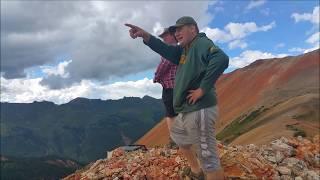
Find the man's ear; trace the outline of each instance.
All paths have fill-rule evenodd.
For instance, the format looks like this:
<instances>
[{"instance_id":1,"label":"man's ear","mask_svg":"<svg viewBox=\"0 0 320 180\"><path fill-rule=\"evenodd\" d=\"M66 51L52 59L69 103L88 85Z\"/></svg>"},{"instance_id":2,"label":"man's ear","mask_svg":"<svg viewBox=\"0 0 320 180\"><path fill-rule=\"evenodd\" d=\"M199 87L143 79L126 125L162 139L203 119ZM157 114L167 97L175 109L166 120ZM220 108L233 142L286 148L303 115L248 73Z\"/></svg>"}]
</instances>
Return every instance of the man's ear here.
<instances>
[{"instance_id":1,"label":"man's ear","mask_svg":"<svg viewBox=\"0 0 320 180\"><path fill-rule=\"evenodd\" d=\"M192 31L193 33L197 34L197 27L195 25L191 25Z\"/></svg>"}]
</instances>

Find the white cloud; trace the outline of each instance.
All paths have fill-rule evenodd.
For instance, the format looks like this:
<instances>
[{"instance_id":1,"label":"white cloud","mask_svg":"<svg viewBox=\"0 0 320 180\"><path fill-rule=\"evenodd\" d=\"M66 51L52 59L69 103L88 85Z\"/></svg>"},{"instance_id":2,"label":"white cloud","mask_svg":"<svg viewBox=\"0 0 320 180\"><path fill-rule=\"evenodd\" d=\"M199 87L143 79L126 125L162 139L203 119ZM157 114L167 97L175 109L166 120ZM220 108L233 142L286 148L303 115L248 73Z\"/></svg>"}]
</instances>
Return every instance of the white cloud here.
<instances>
[{"instance_id":1,"label":"white cloud","mask_svg":"<svg viewBox=\"0 0 320 180\"><path fill-rule=\"evenodd\" d=\"M290 16L293 18L294 18L295 22L306 21L308 21L312 23L313 24L319 24L319 17L320 19L319 14L319 6L318 6L314 7L314 8L312 13L302 13L304 14L294 13Z\"/></svg>"},{"instance_id":2,"label":"white cloud","mask_svg":"<svg viewBox=\"0 0 320 180\"><path fill-rule=\"evenodd\" d=\"M106 91L111 94L107 97L113 99L118 99L124 97L122 96L127 96L142 97L146 95L159 98L161 97L161 93L162 89L160 85L158 84L153 83L153 80L146 78L144 78L144 79L136 81L120 82L116 82L116 83L101 87L100 89L102 90L106 90Z\"/></svg>"},{"instance_id":3,"label":"white cloud","mask_svg":"<svg viewBox=\"0 0 320 180\"><path fill-rule=\"evenodd\" d=\"M223 43L228 42L234 39L232 37L228 32L226 32L217 28L212 28L214 29L207 27L202 30L204 32L205 32L208 37L214 41L221 42Z\"/></svg>"},{"instance_id":4,"label":"white cloud","mask_svg":"<svg viewBox=\"0 0 320 180\"><path fill-rule=\"evenodd\" d=\"M319 44L320 36L320 32L316 32L307 39L306 42L310 44L313 47L304 50L303 52L306 53L320 48L320 42Z\"/></svg>"},{"instance_id":5,"label":"white cloud","mask_svg":"<svg viewBox=\"0 0 320 180\"><path fill-rule=\"evenodd\" d=\"M224 28L224 30L220 30L219 28L211 28L207 27L201 30L206 33L209 38L216 42L225 43L229 43L229 45L228 45L230 49L233 49L237 47L242 48L246 48L248 44L246 43L244 39L251 34L256 32L265 31L263 32L268 31L276 26L276 24L274 21L269 24L261 26L257 26L255 22L238 23L234 23L232 22L227 24Z\"/></svg>"},{"instance_id":6,"label":"white cloud","mask_svg":"<svg viewBox=\"0 0 320 180\"><path fill-rule=\"evenodd\" d=\"M290 16L296 21L294 22L307 21L313 24L313 28L306 33L309 34L313 32L315 32L310 36L309 36L307 40L304 42L306 42L312 46L309 48L305 48L295 47L288 50L290 52L308 53L309 52L314 50L319 49L320 45L319 44L319 35L320 37L319 26L320 19L319 14L319 6L314 7L314 8L312 13L302 13L304 14L294 13Z\"/></svg>"},{"instance_id":7,"label":"white cloud","mask_svg":"<svg viewBox=\"0 0 320 180\"><path fill-rule=\"evenodd\" d=\"M292 52L304 52L305 50L306 49L295 47L293 48L291 48L287 51Z\"/></svg>"},{"instance_id":8,"label":"white cloud","mask_svg":"<svg viewBox=\"0 0 320 180\"><path fill-rule=\"evenodd\" d=\"M317 49L319 49L319 45L317 46L316 46L309 48L301 48L297 47L291 48L287 51L291 52L304 53L307 53Z\"/></svg>"},{"instance_id":9,"label":"white cloud","mask_svg":"<svg viewBox=\"0 0 320 180\"><path fill-rule=\"evenodd\" d=\"M319 43L318 46L315 46L311 48L305 49L303 53L307 53L313 51L317 49L319 49Z\"/></svg>"},{"instance_id":10,"label":"white cloud","mask_svg":"<svg viewBox=\"0 0 320 180\"><path fill-rule=\"evenodd\" d=\"M153 28L153 34L158 35L159 35L163 32L164 28L161 24L160 22L156 22L154 27Z\"/></svg>"},{"instance_id":11,"label":"white cloud","mask_svg":"<svg viewBox=\"0 0 320 180\"><path fill-rule=\"evenodd\" d=\"M319 44L319 40L320 32L317 32L315 33L309 37L306 41L307 43L312 44L314 45Z\"/></svg>"},{"instance_id":12,"label":"white cloud","mask_svg":"<svg viewBox=\"0 0 320 180\"><path fill-rule=\"evenodd\" d=\"M267 31L271 29L276 26L275 22L271 22L270 24L263 26L259 27L253 22L248 22L246 23L229 23L225 28L226 31L230 32L230 34L234 39L238 39L243 38L250 34L254 32L263 31Z\"/></svg>"},{"instance_id":13,"label":"white cloud","mask_svg":"<svg viewBox=\"0 0 320 180\"><path fill-rule=\"evenodd\" d=\"M247 5L246 9L248 10L261 6L266 3L266 0L254 0L250 1L251 2Z\"/></svg>"},{"instance_id":14,"label":"white cloud","mask_svg":"<svg viewBox=\"0 0 320 180\"><path fill-rule=\"evenodd\" d=\"M71 60L67 61L60 62L57 66L40 66L40 70L41 68L43 72L48 75L58 75L64 78L66 78L70 75L68 74L70 73L66 72L66 67L73 61Z\"/></svg>"},{"instance_id":15,"label":"white cloud","mask_svg":"<svg viewBox=\"0 0 320 180\"><path fill-rule=\"evenodd\" d=\"M197 2L188 1L183 3L175 1L156 1L152 2L134 1L65 1L61 2L53 1L34 1L30 2L22 1L1 1L1 44L6 44L1 49L1 71L6 79L26 77L26 69L49 65L55 63L56 59L64 55L73 60L63 70L70 75L66 78L60 78L56 73L52 73L42 80L42 83L48 85L52 88L62 88L85 79L88 80L92 79L103 82L114 76L121 77L150 69L155 67L157 63L158 55L152 51L139 40L132 40L128 34L128 27L124 27L124 23L131 23L140 26L150 33L155 33L164 27L174 24L176 20L182 16L188 15L194 17L200 28L206 26L214 16L208 10L209 4L214 4L214 2L205 1ZM197 9L197 11L190 11L190 9Z\"/></svg>"},{"instance_id":16,"label":"white cloud","mask_svg":"<svg viewBox=\"0 0 320 180\"><path fill-rule=\"evenodd\" d=\"M235 40L231 42L228 44L229 49L234 49L238 47L242 49L243 49L247 47L247 43L240 40Z\"/></svg>"},{"instance_id":17,"label":"white cloud","mask_svg":"<svg viewBox=\"0 0 320 180\"><path fill-rule=\"evenodd\" d=\"M289 55L287 54L277 54L277 55L267 52L263 52L256 50L248 50L243 52L237 57L231 58L230 63L230 67L233 68L241 68L250 64L255 61L259 59L279 58L284 57Z\"/></svg>"},{"instance_id":18,"label":"white cloud","mask_svg":"<svg viewBox=\"0 0 320 180\"><path fill-rule=\"evenodd\" d=\"M41 85L41 78L29 79L11 79L9 80L1 77L1 102L8 102L29 103L35 101L43 101L43 100L55 102L57 104L66 103L75 98L80 97L84 97L94 99L119 99L125 96L130 97L142 97L148 95L157 98L161 98L161 93L162 87L158 84L154 84L152 80L145 78L141 80L135 81L121 82L117 82L112 84L104 85L99 84L93 81L86 80L82 80L79 84L66 88L57 90L53 90Z\"/></svg>"}]
</instances>

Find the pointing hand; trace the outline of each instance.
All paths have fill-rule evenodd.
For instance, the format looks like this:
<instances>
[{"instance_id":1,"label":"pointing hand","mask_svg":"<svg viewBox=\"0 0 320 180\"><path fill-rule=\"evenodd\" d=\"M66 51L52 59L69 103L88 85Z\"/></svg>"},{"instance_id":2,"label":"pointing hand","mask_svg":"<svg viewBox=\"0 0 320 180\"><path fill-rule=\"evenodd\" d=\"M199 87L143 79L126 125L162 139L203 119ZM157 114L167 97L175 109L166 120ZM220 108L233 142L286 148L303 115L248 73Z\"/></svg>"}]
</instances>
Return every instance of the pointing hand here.
<instances>
[{"instance_id":1,"label":"pointing hand","mask_svg":"<svg viewBox=\"0 0 320 180\"><path fill-rule=\"evenodd\" d=\"M129 31L130 36L134 39L138 37L142 37L145 42L148 42L150 38L150 34L141 28L137 26L130 24L125 24L125 26L127 26L131 28Z\"/></svg>"}]
</instances>

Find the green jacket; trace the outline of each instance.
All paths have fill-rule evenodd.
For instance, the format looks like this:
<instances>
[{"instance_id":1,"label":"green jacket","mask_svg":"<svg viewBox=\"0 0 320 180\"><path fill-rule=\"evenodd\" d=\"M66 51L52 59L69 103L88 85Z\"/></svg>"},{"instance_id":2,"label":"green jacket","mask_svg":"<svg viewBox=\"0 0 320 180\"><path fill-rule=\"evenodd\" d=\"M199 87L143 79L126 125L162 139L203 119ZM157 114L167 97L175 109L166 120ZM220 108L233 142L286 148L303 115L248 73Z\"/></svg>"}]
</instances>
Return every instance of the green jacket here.
<instances>
[{"instance_id":1,"label":"green jacket","mask_svg":"<svg viewBox=\"0 0 320 180\"><path fill-rule=\"evenodd\" d=\"M167 45L153 36L151 36L149 42L145 42L150 48L165 58L176 64L178 64L173 95L173 102L175 113L182 113L195 111L212 106L217 105L217 100L214 85L219 77L229 65L229 57L219 48L203 33L199 33L192 42L187 49L180 46L173 46ZM187 100L188 91L196 89L200 87L204 91L204 95L193 105L189 104Z\"/></svg>"}]
</instances>

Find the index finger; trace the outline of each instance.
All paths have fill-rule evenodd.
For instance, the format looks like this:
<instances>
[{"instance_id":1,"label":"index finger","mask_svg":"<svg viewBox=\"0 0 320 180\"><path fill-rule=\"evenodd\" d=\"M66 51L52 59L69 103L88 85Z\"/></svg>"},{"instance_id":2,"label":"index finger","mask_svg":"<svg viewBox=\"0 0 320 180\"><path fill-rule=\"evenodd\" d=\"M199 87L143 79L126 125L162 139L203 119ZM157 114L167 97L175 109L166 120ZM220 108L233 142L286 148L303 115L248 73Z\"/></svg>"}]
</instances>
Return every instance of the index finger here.
<instances>
[{"instance_id":1,"label":"index finger","mask_svg":"<svg viewBox=\"0 0 320 180\"><path fill-rule=\"evenodd\" d=\"M134 28L138 27L136 26L131 24L125 23L125 26L127 26L134 29Z\"/></svg>"}]
</instances>

